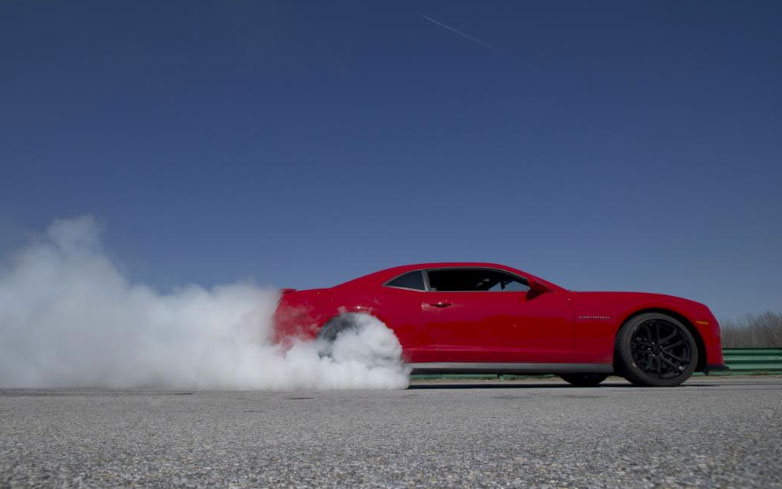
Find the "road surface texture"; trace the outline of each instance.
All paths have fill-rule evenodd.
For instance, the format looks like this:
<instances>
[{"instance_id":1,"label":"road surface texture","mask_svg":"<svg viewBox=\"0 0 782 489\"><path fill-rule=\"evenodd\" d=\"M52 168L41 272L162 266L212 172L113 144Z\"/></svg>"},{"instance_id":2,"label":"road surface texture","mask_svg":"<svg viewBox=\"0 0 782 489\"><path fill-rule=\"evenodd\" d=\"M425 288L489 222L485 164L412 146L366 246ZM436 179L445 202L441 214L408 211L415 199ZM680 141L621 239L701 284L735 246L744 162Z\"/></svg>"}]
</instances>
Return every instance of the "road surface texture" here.
<instances>
[{"instance_id":1,"label":"road surface texture","mask_svg":"<svg viewBox=\"0 0 782 489\"><path fill-rule=\"evenodd\" d=\"M162 487L591 487L782 487L782 377L695 378L679 388L635 388L614 377L598 388L572 388L554 379L486 383L418 383L404 391L295 392L192 392L75 390L0 390L0 487L58 486L65 487L147 486Z\"/></svg>"}]
</instances>

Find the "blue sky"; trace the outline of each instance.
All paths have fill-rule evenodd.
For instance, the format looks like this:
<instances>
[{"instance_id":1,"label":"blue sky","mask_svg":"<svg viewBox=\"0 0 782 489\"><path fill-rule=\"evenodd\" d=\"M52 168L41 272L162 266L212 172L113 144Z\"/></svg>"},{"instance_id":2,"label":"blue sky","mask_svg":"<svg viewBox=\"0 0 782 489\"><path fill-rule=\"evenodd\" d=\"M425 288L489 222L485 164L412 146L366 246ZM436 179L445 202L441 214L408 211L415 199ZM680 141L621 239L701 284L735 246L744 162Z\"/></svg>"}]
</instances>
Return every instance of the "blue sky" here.
<instances>
[{"instance_id":1,"label":"blue sky","mask_svg":"<svg viewBox=\"0 0 782 489\"><path fill-rule=\"evenodd\" d=\"M706 302L721 318L782 308L782 103L782 2L241 2L19 2L0 3L0 250L7 252L41 232L53 218L94 214L104 226L106 248L134 281L146 282L161 290L192 282L208 285L239 280L302 288L334 284L380 268L419 261L462 260L496 261L516 266L576 290L640 290L671 293Z\"/></svg>"}]
</instances>

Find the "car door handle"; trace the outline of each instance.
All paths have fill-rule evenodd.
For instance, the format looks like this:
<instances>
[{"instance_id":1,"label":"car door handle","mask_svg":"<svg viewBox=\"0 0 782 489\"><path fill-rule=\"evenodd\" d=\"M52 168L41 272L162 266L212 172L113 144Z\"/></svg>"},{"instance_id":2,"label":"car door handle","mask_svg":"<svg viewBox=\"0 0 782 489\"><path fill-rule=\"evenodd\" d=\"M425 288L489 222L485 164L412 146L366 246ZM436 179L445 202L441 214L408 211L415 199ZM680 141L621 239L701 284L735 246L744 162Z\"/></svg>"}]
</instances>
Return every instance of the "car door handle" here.
<instances>
[{"instance_id":1,"label":"car door handle","mask_svg":"<svg viewBox=\"0 0 782 489\"><path fill-rule=\"evenodd\" d=\"M440 301L433 303L429 303L430 306L440 308L450 307L453 303L446 301Z\"/></svg>"}]
</instances>

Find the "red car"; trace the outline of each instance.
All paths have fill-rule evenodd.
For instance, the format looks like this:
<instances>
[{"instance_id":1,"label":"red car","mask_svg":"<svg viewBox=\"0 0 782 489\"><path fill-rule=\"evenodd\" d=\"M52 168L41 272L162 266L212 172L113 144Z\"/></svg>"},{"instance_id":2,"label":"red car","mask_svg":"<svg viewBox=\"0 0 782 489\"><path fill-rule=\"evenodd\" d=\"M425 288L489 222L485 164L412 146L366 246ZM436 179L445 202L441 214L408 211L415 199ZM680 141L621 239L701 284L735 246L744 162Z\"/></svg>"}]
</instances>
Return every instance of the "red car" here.
<instances>
[{"instance_id":1,"label":"red car","mask_svg":"<svg viewBox=\"0 0 782 489\"><path fill-rule=\"evenodd\" d=\"M626 292L583 292L571 291L517 269L492 263L431 263L396 267L367 275L330 288L295 291L284 289L275 315L276 337L279 342L293 336L333 340L342 329L351 327L351 313L365 313L377 317L396 334L403 348L403 360L417 373L557 373L571 384L583 386L597 385L610 374L620 374L634 384L648 386L672 386L680 384L696 371L724 370L719 324L706 305L686 299L659 294Z\"/></svg>"}]
</instances>

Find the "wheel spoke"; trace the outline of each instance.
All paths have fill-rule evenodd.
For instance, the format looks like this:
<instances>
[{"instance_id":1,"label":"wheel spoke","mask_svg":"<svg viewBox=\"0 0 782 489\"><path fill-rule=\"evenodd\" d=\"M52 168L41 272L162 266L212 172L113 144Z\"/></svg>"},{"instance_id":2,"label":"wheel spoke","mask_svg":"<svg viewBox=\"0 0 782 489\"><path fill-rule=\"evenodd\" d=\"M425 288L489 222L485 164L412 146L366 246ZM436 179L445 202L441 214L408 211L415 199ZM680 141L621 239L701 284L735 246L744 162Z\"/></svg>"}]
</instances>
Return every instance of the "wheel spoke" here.
<instances>
[{"instance_id":1,"label":"wheel spoke","mask_svg":"<svg viewBox=\"0 0 782 489\"><path fill-rule=\"evenodd\" d=\"M673 348L681 345L687 342L687 340L683 339L674 343L660 347L665 351Z\"/></svg>"},{"instance_id":2,"label":"wheel spoke","mask_svg":"<svg viewBox=\"0 0 782 489\"><path fill-rule=\"evenodd\" d=\"M667 351L662 350L661 353L681 362L685 363L689 361L687 358L687 360L683 358L673 354Z\"/></svg>"},{"instance_id":3,"label":"wheel spoke","mask_svg":"<svg viewBox=\"0 0 782 489\"><path fill-rule=\"evenodd\" d=\"M678 332L675 328L672 333L670 335L663 337L660 341L660 345L662 346L663 344L679 335L679 330Z\"/></svg>"},{"instance_id":4,"label":"wheel spoke","mask_svg":"<svg viewBox=\"0 0 782 489\"><path fill-rule=\"evenodd\" d=\"M644 323L642 326L644 330L645 330L647 334L646 335L647 338L650 342L653 341L653 336L651 328L649 324L648 323Z\"/></svg>"},{"instance_id":5,"label":"wheel spoke","mask_svg":"<svg viewBox=\"0 0 782 489\"><path fill-rule=\"evenodd\" d=\"M653 358L651 355L647 355L645 364L643 368L645 370L651 370L653 362Z\"/></svg>"},{"instance_id":6,"label":"wheel spoke","mask_svg":"<svg viewBox=\"0 0 782 489\"><path fill-rule=\"evenodd\" d=\"M678 372L680 366L675 364L666 358L662 356L660 356L659 359L671 366L674 370Z\"/></svg>"}]
</instances>

